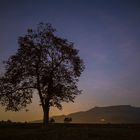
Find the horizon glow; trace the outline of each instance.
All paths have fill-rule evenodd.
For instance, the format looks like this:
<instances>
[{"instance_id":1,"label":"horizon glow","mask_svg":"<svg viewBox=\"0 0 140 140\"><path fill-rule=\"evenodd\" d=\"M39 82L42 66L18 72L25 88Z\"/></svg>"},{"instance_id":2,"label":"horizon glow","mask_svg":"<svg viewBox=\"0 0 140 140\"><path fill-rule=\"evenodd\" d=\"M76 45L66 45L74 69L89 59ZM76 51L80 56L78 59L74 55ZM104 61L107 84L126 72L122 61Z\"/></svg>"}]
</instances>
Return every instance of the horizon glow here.
<instances>
[{"instance_id":1,"label":"horizon glow","mask_svg":"<svg viewBox=\"0 0 140 140\"><path fill-rule=\"evenodd\" d=\"M63 103L63 110L59 110L55 108L51 108L50 116L54 115L67 114L74 112L87 110L95 106L126 105L140 106L140 73L139 75L140 67L140 38L139 40L140 32L140 3L136 0L119 0L115 1L107 0L106 1L102 0L70 0L66 1L62 0L57 1L55 0L48 0L47 2L44 0L27 0L21 1L15 0L11 3L7 0L2 0L0 3L0 43L0 73L3 73L3 66L1 62L6 59L11 55L15 53L18 47L17 41L18 37L26 34L27 28L35 28L39 22L50 22L57 30L57 34L61 37L65 38L74 43L76 48L79 50L79 54L84 61L86 66L86 68L79 80L79 89L83 89L83 94L77 96L75 103ZM9 119L15 121L28 121L42 119L42 111L39 105L39 100L36 94L33 103L28 107L30 111L26 112L24 111L13 113L15 112L5 112L3 107L0 107L0 120L5 120Z\"/></svg>"}]
</instances>

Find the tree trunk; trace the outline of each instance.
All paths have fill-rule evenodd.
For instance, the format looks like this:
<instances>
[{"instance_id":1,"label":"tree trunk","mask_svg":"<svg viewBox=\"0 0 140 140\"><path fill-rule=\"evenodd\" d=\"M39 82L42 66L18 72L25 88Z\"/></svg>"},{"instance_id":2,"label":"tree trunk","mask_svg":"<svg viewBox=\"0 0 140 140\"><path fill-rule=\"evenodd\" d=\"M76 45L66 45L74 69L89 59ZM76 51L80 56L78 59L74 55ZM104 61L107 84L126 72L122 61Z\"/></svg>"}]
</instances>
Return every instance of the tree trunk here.
<instances>
[{"instance_id":1,"label":"tree trunk","mask_svg":"<svg viewBox=\"0 0 140 140\"><path fill-rule=\"evenodd\" d=\"M47 127L49 123L49 106L47 106L43 108L43 114L44 112L43 116L44 114L43 119L43 127Z\"/></svg>"}]
</instances>

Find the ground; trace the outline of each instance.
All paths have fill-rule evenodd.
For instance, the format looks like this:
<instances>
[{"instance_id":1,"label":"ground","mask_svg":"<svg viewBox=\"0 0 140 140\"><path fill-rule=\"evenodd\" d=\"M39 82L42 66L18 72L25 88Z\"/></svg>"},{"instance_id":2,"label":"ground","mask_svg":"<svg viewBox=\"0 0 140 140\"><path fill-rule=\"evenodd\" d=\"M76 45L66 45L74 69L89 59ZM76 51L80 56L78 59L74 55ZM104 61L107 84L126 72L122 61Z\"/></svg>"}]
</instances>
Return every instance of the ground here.
<instances>
[{"instance_id":1,"label":"ground","mask_svg":"<svg viewBox=\"0 0 140 140\"><path fill-rule=\"evenodd\" d=\"M46 128L42 128L42 125L40 124L1 124L0 127L0 140L140 140L140 125L136 124L59 124L53 123L55 124L51 124Z\"/></svg>"}]
</instances>

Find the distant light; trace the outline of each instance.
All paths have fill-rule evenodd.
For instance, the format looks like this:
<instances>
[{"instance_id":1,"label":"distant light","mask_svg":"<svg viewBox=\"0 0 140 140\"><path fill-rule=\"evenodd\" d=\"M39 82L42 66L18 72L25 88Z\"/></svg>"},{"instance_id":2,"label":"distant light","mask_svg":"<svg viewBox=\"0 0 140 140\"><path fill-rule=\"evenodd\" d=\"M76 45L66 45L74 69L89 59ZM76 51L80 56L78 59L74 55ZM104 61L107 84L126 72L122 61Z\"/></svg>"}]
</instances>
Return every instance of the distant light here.
<instances>
[{"instance_id":1,"label":"distant light","mask_svg":"<svg viewBox=\"0 0 140 140\"><path fill-rule=\"evenodd\" d=\"M106 120L103 118L99 120L102 122L104 122Z\"/></svg>"}]
</instances>

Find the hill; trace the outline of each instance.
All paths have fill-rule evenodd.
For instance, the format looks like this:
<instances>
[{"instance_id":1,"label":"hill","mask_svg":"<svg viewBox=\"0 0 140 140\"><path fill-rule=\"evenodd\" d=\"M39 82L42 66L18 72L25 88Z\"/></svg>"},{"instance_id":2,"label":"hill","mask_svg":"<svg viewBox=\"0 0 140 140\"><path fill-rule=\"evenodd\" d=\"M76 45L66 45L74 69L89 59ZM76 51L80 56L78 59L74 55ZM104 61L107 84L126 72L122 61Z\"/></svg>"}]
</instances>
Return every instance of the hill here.
<instances>
[{"instance_id":1,"label":"hill","mask_svg":"<svg viewBox=\"0 0 140 140\"><path fill-rule=\"evenodd\" d=\"M78 112L67 115L53 116L56 122L63 122L63 121L65 117L71 117L73 123L140 123L140 107L135 107L128 105L119 105L117 106L113 106L99 107L95 107L89 110L85 111Z\"/></svg>"},{"instance_id":2,"label":"hill","mask_svg":"<svg viewBox=\"0 0 140 140\"><path fill-rule=\"evenodd\" d=\"M63 119L66 117L72 117L73 123L140 123L140 108L138 107L133 107L129 105L118 105L120 106L115 106L99 107L95 107L87 111L82 112L78 112L70 114L66 116L62 115L63 116L53 116L53 117L56 121L57 122L63 122Z\"/></svg>"}]
</instances>

